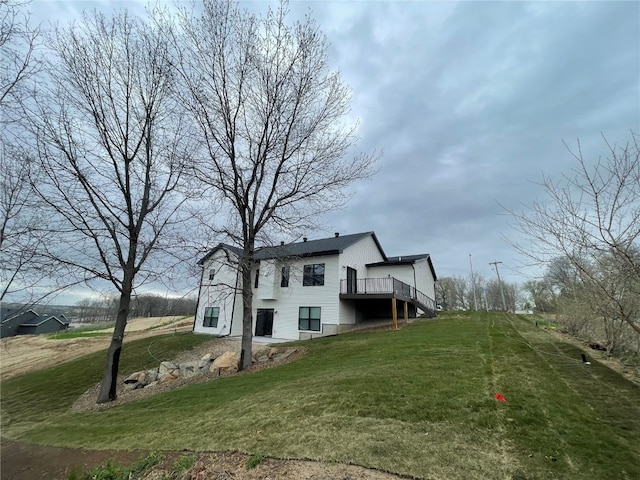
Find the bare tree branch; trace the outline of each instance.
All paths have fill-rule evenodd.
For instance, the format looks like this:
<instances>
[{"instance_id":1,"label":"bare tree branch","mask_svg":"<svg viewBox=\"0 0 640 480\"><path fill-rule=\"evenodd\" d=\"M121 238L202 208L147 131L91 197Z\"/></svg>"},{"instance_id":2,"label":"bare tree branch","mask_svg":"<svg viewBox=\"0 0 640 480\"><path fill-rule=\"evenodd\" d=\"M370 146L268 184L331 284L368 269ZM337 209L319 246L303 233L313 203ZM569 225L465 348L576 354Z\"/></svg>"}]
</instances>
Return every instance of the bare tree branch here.
<instances>
[{"instance_id":1,"label":"bare tree branch","mask_svg":"<svg viewBox=\"0 0 640 480\"><path fill-rule=\"evenodd\" d=\"M133 293L142 281L157 278L167 268L166 261L179 255L171 245L173 237L180 238L179 228L184 218L180 209L190 197L182 184L191 153L182 110L173 94L174 76L169 49L163 33L124 12L116 12L112 18L93 12L84 14L82 21L66 29L57 30L50 43L52 50L46 65L46 79L30 107L30 129L35 139L42 177L32 182L33 188L60 221L61 231L66 231L66 250L55 249L47 253L53 258L84 273L87 279L98 278L109 281L119 292L116 325L109 350L98 402L115 400L119 357Z\"/></svg>"},{"instance_id":2,"label":"bare tree branch","mask_svg":"<svg viewBox=\"0 0 640 480\"><path fill-rule=\"evenodd\" d=\"M217 191L234 216L225 227L231 241L243 249L241 260L244 311L241 368L251 363L252 307L251 272L256 241L268 239L270 232L292 232L308 228L321 213L344 204L348 196L346 188L355 181L373 175L376 154L365 154L348 158L357 142L357 125L348 125L346 121L350 106L351 94L338 73L329 70L327 62L327 41L311 17L292 25L287 23L288 5L284 1L261 17L239 9L234 2L222 0L204 0L201 11L182 9L173 30L172 40L180 77L180 97L197 124L205 155L194 166L194 171L200 180ZM171 23L171 19L158 15L157 24Z\"/></svg>"},{"instance_id":3,"label":"bare tree branch","mask_svg":"<svg viewBox=\"0 0 640 480\"><path fill-rule=\"evenodd\" d=\"M605 141L609 151L608 158L599 159L591 165L585 158L579 142L575 151L566 146L578 165L570 175L564 175L558 179L544 177L541 185L546 196L545 200L537 200L520 212L510 211L516 229L527 239L529 243L511 242L518 251L537 262L545 263L559 257L570 262L579 280L583 294L582 301L592 305L592 310L602 317L604 322L621 320L640 336L640 152L637 135L631 131L631 138L622 148Z\"/></svg>"}]
</instances>

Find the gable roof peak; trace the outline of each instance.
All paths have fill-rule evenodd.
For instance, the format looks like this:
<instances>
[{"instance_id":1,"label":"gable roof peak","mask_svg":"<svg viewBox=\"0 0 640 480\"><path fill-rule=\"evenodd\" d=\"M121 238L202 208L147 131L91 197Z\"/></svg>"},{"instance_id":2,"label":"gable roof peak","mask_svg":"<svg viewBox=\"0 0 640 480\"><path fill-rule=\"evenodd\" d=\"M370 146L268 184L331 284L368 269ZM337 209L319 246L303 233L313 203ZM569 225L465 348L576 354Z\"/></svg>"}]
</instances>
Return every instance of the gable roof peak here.
<instances>
[{"instance_id":1,"label":"gable roof peak","mask_svg":"<svg viewBox=\"0 0 640 480\"><path fill-rule=\"evenodd\" d=\"M311 240L304 236L302 241L285 244L283 241L279 245L269 246L264 246L256 248L254 256L255 260L266 260L281 257L306 257L336 254L342 253L344 249L371 235L383 258L387 258L374 232L369 231L354 234L340 235L338 231L331 237ZM202 266L218 250L223 249L232 252L239 257L242 253L242 249L238 247L222 243L221 242L197 263Z\"/></svg>"}]
</instances>

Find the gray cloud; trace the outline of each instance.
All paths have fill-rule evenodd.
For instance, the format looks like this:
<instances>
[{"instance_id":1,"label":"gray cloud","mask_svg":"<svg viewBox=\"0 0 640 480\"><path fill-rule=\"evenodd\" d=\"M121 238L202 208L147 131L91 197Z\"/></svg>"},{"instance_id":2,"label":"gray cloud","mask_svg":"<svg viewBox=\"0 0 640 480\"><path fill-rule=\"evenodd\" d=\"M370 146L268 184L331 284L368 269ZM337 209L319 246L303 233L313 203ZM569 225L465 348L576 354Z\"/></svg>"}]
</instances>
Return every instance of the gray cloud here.
<instances>
[{"instance_id":1,"label":"gray cloud","mask_svg":"<svg viewBox=\"0 0 640 480\"><path fill-rule=\"evenodd\" d=\"M430 252L441 275L468 272L468 253L472 253L482 273L492 275L487 263L497 258L504 260L508 279L518 280L517 260L501 235L511 235L508 220L498 202L512 209L542 193L536 183L543 172L556 175L569 170L573 163L561 140L573 146L578 138L591 159L604 154L601 132L611 139L628 139L629 130L640 127L640 6L633 2L463 2L452 6L443 2L376 2L373 6L357 4L343 12L339 3L311 5L332 44L332 57L354 90L354 112L362 118L362 149L383 148L385 153L378 176L358 191L345 212L327 218L349 231L365 229L376 230L389 254Z\"/></svg>"},{"instance_id":2,"label":"gray cloud","mask_svg":"<svg viewBox=\"0 0 640 480\"><path fill-rule=\"evenodd\" d=\"M571 158L562 143L563 139L573 146L579 137L585 154L594 160L605 153L601 133L613 142L627 140L630 128L640 132L640 4L636 2L394 2L335 2L293 2L290 6L293 16L299 18L310 10L330 42L330 63L353 89L353 117L361 119L359 150L384 150L378 175L353 187L353 198L343 211L328 213L324 219L327 231L306 233L315 238L334 231L349 232L375 230L389 255L431 252L439 276L468 273L468 254L472 253L476 270L487 276L494 275L487 262L502 259L507 281L523 280L516 269L519 261L501 236L513 235L498 201L510 209L531 201L542 192L536 183L544 172L555 176L572 168ZM34 9L49 17L65 18L82 7L124 7L126 2L34 2ZM247 7L258 10L264 5L248 2Z\"/></svg>"}]
</instances>

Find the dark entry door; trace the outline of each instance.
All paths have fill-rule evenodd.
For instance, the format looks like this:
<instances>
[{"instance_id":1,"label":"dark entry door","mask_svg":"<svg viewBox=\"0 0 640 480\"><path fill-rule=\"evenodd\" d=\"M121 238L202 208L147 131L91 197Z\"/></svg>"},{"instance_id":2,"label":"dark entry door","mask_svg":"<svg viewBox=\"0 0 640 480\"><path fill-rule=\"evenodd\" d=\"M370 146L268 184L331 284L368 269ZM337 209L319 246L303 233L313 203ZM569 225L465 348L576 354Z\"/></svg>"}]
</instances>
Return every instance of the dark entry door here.
<instances>
[{"instance_id":1,"label":"dark entry door","mask_svg":"<svg viewBox=\"0 0 640 480\"><path fill-rule=\"evenodd\" d=\"M347 267L347 293L357 293L357 270L350 267Z\"/></svg>"},{"instance_id":2,"label":"dark entry door","mask_svg":"<svg viewBox=\"0 0 640 480\"><path fill-rule=\"evenodd\" d=\"M273 328L273 321L274 309L258 309L257 312L256 325L255 332L255 336L271 336Z\"/></svg>"}]
</instances>

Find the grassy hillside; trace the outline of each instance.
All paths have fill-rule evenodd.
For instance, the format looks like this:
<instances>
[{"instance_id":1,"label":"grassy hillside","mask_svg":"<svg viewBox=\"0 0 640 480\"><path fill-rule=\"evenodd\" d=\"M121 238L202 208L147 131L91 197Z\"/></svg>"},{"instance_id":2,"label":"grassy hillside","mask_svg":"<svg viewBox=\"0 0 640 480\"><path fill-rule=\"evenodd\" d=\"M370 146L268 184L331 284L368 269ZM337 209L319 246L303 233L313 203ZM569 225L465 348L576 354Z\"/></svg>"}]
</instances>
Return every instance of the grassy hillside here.
<instances>
[{"instance_id":1,"label":"grassy hillside","mask_svg":"<svg viewBox=\"0 0 640 480\"><path fill-rule=\"evenodd\" d=\"M304 343L310 352L300 361L269 370L187 387L98 413L72 414L68 407L99 375L103 354L90 356L58 368L2 382L2 434L10 438L50 444L104 448L128 448L215 450L237 450L284 458L304 458L353 463L422 478L585 478L640 479L640 388L601 364L582 365L579 350L552 337L524 318L499 314L473 313L416 323L399 331L348 334ZM123 353L123 371L146 367L149 340L129 343ZM166 348L186 348L200 341L198 336L162 336ZM504 404L493 397L500 392L507 400Z\"/></svg>"}]
</instances>

